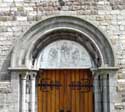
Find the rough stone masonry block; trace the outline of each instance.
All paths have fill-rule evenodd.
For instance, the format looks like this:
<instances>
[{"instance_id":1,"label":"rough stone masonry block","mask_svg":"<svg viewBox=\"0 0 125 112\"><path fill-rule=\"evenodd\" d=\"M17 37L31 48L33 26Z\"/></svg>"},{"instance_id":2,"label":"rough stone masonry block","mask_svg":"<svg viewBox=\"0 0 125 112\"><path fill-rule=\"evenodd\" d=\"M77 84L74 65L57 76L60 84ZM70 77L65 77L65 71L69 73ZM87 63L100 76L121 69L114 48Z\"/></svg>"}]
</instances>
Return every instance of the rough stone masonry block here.
<instances>
[{"instance_id":1,"label":"rough stone masonry block","mask_svg":"<svg viewBox=\"0 0 125 112\"><path fill-rule=\"evenodd\" d=\"M0 82L0 93L10 93L11 91L11 89L10 82Z\"/></svg>"},{"instance_id":2,"label":"rough stone masonry block","mask_svg":"<svg viewBox=\"0 0 125 112\"><path fill-rule=\"evenodd\" d=\"M125 110L125 105L121 103L115 103L115 109L119 112L124 112Z\"/></svg>"},{"instance_id":3,"label":"rough stone masonry block","mask_svg":"<svg viewBox=\"0 0 125 112\"><path fill-rule=\"evenodd\" d=\"M23 0L3 0L3 2L14 2L12 1L21 2L25 0Z\"/></svg>"},{"instance_id":4,"label":"rough stone masonry block","mask_svg":"<svg viewBox=\"0 0 125 112\"><path fill-rule=\"evenodd\" d=\"M120 92L125 92L125 79L119 79L118 82L117 87L117 91Z\"/></svg>"},{"instance_id":5,"label":"rough stone masonry block","mask_svg":"<svg viewBox=\"0 0 125 112\"><path fill-rule=\"evenodd\" d=\"M110 5L111 5L113 10L120 9L125 9L125 0L108 0L110 1Z\"/></svg>"},{"instance_id":6,"label":"rough stone masonry block","mask_svg":"<svg viewBox=\"0 0 125 112\"><path fill-rule=\"evenodd\" d=\"M5 98L4 94L0 93L0 105L3 105L5 102Z\"/></svg>"}]
</instances>

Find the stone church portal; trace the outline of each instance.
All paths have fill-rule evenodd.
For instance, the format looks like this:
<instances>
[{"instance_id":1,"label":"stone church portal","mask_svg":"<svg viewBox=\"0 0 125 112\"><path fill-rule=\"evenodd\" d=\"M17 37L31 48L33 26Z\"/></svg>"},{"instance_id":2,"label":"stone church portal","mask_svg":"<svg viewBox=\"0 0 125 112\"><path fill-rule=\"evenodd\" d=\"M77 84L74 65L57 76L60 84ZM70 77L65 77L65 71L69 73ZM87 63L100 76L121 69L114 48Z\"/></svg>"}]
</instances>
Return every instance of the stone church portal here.
<instances>
[{"instance_id":1,"label":"stone church portal","mask_svg":"<svg viewBox=\"0 0 125 112\"><path fill-rule=\"evenodd\" d=\"M115 60L113 50L111 45L109 41L105 35L96 27L90 23L80 18L73 16L54 16L41 21L34 25L25 32L14 47L11 57L11 64L9 69L12 77L18 77L17 80L19 89L15 91L18 95L18 99L17 103L18 107L16 112L26 112L26 110L33 112L53 112L57 111L62 112L83 112L81 111L90 112L113 112L112 100L114 96L112 94L116 93L114 85L116 84L116 73L117 69L115 66ZM72 98L69 97L72 96ZM67 103L67 105L64 104Z\"/></svg>"}]
</instances>

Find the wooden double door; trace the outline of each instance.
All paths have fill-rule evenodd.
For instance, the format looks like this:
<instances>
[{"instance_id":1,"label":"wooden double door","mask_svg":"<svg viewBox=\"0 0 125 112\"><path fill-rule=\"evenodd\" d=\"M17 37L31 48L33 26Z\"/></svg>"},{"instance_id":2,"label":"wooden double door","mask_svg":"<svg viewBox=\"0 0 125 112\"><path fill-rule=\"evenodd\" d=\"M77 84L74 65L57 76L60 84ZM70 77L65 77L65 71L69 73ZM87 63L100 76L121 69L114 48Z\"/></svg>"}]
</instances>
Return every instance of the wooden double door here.
<instances>
[{"instance_id":1,"label":"wooden double door","mask_svg":"<svg viewBox=\"0 0 125 112\"><path fill-rule=\"evenodd\" d=\"M38 112L93 112L93 80L91 72L88 70L84 70L78 69L80 70L44 70L40 71L39 76L37 79L38 105Z\"/></svg>"}]
</instances>

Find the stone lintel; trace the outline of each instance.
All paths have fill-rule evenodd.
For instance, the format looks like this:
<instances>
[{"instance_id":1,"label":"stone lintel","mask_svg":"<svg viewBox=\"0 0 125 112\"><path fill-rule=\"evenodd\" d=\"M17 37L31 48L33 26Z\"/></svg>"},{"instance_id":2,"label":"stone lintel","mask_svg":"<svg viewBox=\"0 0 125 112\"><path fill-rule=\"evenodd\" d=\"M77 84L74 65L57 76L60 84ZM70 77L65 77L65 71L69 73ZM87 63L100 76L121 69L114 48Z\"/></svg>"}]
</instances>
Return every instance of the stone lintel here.
<instances>
[{"instance_id":1,"label":"stone lintel","mask_svg":"<svg viewBox=\"0 0 125 112\"><path fill-rule=\"evenodd\" d=\"M36 77L36 75L38 71L39 70L34 69L30 69L25 67L17 67L13 68L8 68L8 69L11 73L14 72L18 75L21 75L21 79L22 79L26 80L27 76L31 75L32 79L33 78L35 74Z\"/></svg>"},{"instance_id":2,"label":"stone lintel","mask_svg":"<svg viewBox=\"0 0 125 112\"><path fill-rule=\"evenodd\" d=\"M15 68L9 67L8 70L11 71L25 71L30 72L28 71L37 72L39 70L36 69L30 69L26 67L13 67Z\"/></svg>"},{"instance_id":3,"label":"stone lintel","mask_svg":"<svg viewBox=\"0 0 125 112\"><path fill-rule=\"evenodd\" d=\"M103 75L110 73L113 73L118 71L120 69L117 67L104 67L106 66L102 67L104 66L94 69L91 69L91 71L95 73L99 73Z\"/></svg>"}]
</instances>

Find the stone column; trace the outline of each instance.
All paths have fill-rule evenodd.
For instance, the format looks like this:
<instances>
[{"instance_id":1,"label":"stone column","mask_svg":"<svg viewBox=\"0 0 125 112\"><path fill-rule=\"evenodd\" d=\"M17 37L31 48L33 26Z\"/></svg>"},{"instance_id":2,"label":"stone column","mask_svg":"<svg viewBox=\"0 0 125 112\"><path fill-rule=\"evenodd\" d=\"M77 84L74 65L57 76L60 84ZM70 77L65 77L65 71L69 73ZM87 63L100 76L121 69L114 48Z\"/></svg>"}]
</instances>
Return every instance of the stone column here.
<instances>
[{"instance_id":1,"label":"stone column","mask_svg":"<svg viewBox=\"0 0 125 112\"><path fill-rule=\"evenodd\" d=\"M117 83L115 82L117 82L116 75L118 68L114 67L101 67L95 70L93 70L93 71L95 75L95 79L97 80L94 80L95 90L94 92L95 96L95 112L115 112L114 107L115 98L116 94L116 87ZM98 81L96 77L100 77L100 81L99 82L99 78Z\"/></svg>"},{"instance_id":2,"label":"stone column","mask_svg":"<svg viewBox=\"0 0 125 112\"><path fill-rule=\"evenodd\" d=\"M100 90L99 83L99 76L100 74L94 70L92 70L93 75L94 79L93 83L94 87L93 90L94 88L93 92L94 90L94 112L101 112L101 102L100 104L101 100Z\"/></svg>"},{"instance_id":3,"label":"stone column","mask_svg":"<svg viewBox=\"0 0 125 112\"><path fill-rule=\"evenodd\" d=\"M98 109L99 111L98 106L99 108L98 103L98 97L99 99L98 92L98 82L97 78L98 80L98 75L94 75L94 83L93 81L94 89L93 87L94 91L93 89L94 93L94 97L95 107L94 106L95 111L93 112L99 112Z\"/></svg>"},{"instance_id":4,"label":"stone column","mask_svg":"<svg viewBox=\"0 0 125 112\"><path fill-rule=\"evenodd\" d=\"M11 81L10 90L10 94L8 94L8 99L9 97L11 101L10 106L13 105L14 105L13 112L20 112L20 79L19 75L20 73L16 71L12 70L14 71L11 71L10 75L11 73ZM0 111L1 112L1 109Z\"/></svg>"},{"instance_id":5,"label":"stone column","mask_svg":"<svg viewBox=\"0 0 125 112\"><path fill-rule=\"evenodd\" d=\"M110 111L108 112L116 112L115 108L115 104L117 101L118 94L116 90L117 84L117 78L116 71L113 71L109 73L109 99Z\"/></svg>"},{"instance_id":6,"label":"stone column","mask_svg":"<svg viewBox=\"0 0 125 112\"><path fill-rule=\"evenodd\" d=\"M11 80L12 90L13 91L12 95L13 101L12 99L14 106L15 104L14 111L15 112L29 112L31 109L31 112L35 112L35 105L36 107L35 102L35 77L37 72L38 71L34 69L20 68L9 68L9 69L11 73L11 75L12 79L11 77L12 82ZM28 87L30 90L27 94L27 81L31 84ZM27 98L28 94L30 94L30 99L28 96ZM29 77L30 75L31 77L31 78ZM31 91L31 95L30 93ZM30 100L30 104L29 102Z\"/></svg>"},{"instance_id":7,"label":"stone column","mask_svg":"<svg viewBox=\"0 0 125 112\"><path fill-rule=\"evenodd\" d=\"M31 112L35 112L36 108L34 107L36 107L36 103L34 102L36 102L35 97L36 99L36 87L35 89L36 81L36 73L31 73L31 97L30 95L31 103L31 107L30 105L31 109Z\"/></svg>"},{"instance_id":8,"label":"stone column","mask_svg":"<svg viewBox=\"0 0 125 112\"><path fill-rule=\"evenodd\" d=\"M26 73L22 73L21 76L21 112L26 112Z\"/></svg>"}]
</instances>

